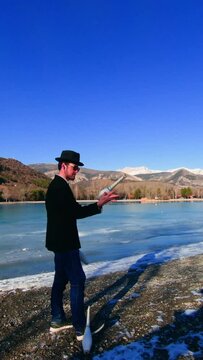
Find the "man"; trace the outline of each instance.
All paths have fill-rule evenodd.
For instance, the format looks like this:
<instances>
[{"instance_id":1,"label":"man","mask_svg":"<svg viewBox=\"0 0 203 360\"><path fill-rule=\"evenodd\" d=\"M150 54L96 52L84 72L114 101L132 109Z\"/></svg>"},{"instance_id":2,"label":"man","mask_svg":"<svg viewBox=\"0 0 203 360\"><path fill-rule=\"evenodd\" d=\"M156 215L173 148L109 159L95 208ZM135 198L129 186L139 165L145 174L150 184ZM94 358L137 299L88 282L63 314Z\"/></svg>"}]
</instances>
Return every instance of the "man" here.
<instances>
[{"instance_id":1,"label":"man","mask_svg":"<svg viewBox=\"0 0 203 360\"><path fill-rule=\"evenodd\" d=\"M118 198L118 196L112 192L106 193L96 202L90 205L82 206L76 201L68 183L69 180L74 180L76 175L80 170L79 166L85 165L80 160L80 154L71 150L63 150L60 157L55 158L58 163L58 168L59 172L52 181L49 186L46 197L47 222L46 243L47 249L54 252L55 270L55 274L51 294L51 313L52 317L50 331L51 333L55 333L73 326L76 332L76 336L78 340L82 340L86 321L84 309L84 287L86 278L81 263L79 253L80 243L77 226L77 219L83 218L101 213L102 206L107 203ZM70 301L72 317L72 324L67 321L63 306L63 293L68 282L70 282Z\"/></svg>"}]
</instances>

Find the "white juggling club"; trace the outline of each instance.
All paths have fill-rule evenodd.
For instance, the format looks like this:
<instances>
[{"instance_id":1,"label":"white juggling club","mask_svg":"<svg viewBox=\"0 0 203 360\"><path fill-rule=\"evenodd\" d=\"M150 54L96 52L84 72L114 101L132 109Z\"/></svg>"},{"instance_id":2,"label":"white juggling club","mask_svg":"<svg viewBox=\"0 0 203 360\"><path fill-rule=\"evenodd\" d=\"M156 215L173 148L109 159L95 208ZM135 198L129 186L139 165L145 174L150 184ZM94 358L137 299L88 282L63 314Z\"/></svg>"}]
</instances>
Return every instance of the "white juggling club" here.
<instances>
[{"instance_id":1,"label":"white juggling club","mask_svg":"<svg viewBox=\"0 0 203 360\"><path fill-rule=\"evenodd\" d=\"M87 311L86 327L85 330L83 337L82 344L84 354L85 353L89 353L91 349L92 345L92 336L90 326L90 306L88 306Z\"/></svg>"},{"instance_id":2,"label":"white juggling club","mask_svg":"<svg viewBox=\"0 0 203 360\"><path fill-rule=\"evenodd\" d=\"M99 193L98 196L99 199L104 193L108 193L108 192L112 191L112 189L116 187L126 176L126 174L125 174L122 176L111 185L102 189Z\"/></svg>"}]
</instances>

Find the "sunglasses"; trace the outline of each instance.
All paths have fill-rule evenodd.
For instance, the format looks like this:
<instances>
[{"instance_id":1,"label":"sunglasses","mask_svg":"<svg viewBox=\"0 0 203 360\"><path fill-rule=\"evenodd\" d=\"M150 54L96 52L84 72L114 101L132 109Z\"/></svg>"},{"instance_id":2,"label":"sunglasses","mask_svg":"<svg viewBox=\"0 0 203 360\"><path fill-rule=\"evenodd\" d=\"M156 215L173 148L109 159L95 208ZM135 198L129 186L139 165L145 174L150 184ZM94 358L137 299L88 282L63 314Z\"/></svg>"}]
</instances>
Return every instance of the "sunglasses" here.
<instances>
[{"instance_id":1,"label":"sunglasses","mask_svg":"<svg viewBox=\"0 0 203 360\"><path fill-rule=\"evenodd\" d=\"M80 169L77 165L71 164L70 163L67 165L71 166L74 171L80 171Z\"/></svg>"}]
</instances>

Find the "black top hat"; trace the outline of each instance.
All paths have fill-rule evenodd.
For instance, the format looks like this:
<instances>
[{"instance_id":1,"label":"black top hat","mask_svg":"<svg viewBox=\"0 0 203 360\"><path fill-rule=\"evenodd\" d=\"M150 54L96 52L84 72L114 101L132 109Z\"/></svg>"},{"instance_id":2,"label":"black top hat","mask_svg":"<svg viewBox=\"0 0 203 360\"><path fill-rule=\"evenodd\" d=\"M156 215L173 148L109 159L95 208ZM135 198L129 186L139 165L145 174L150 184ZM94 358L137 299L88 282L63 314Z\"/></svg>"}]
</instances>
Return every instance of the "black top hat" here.
<instances>
[{"instance_id":1,"label":"black top hat","mask_svg":"<svg viewBox=\"0 0 203 360\"><path fill-rule=\"evenodd\" d=\"M63 150L60 157L56 157L55 160L59 162L70 162L80 166L84 166L85 165L81 162L80 161L80 154L71 150Z\"/></svg>"}]
</instances>

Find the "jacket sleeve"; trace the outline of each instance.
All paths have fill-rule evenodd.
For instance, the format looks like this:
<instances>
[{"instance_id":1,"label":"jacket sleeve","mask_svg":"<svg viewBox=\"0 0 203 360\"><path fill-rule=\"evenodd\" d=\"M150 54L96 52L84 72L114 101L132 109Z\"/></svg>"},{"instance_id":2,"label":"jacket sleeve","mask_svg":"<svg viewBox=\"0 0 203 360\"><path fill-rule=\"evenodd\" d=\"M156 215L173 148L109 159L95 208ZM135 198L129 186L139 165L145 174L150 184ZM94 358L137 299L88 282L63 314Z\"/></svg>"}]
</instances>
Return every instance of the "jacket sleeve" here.
<instances>
[{"instance_id":1,"label":"jacket sleeve","mask_svg":"<svg viewBox=\"0 0 203 360\"><path fill-rule=\"evenodd\" d=\"M68 190L66 192L66 196L64 196L64 200L65 204L63 205L67 207L67 214L69 213L72 218L72 216L76 219L80 219L84 218L98 214L100 214L102 210L97 206L97 202L87 205L81 205L81 204L77 202L71 189L68 186Z\"/></svg>"},{"instance_id":2,"label":"jacket sleeve","mask_svg":"<svg viewBox=\"0 0 203 360\"><path fill-rule=\"evenodd\" d=\"M79 203L75 201L75 215L77 219L81 219L87 217L98 214L100 214L102 210L99 208L98 207L96 202L92 204L86 205L83 206L79 204Z\"/></svg>"}]
</instances>

